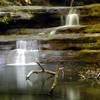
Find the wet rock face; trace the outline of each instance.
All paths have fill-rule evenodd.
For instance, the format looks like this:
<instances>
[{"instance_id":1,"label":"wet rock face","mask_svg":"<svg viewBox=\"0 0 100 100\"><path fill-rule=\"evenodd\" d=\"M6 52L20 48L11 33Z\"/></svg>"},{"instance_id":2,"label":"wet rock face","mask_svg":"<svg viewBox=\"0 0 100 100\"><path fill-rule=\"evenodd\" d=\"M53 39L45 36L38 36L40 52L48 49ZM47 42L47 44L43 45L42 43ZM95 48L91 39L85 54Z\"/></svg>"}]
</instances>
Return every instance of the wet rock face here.
<instances>
[{"instance_id":1,"label":"wet rock face","mask_svg":"<svg viewBox=\"0 0 100 100\"><path fill-rule=\"evenodd\" d=\"M33 6L34 5L57 5L64 6L65 5L70 6L71 1L69 0L31 0ZM28 4L24 1L26 0L17 0L15 1L13 0L13 3L12 0L1 0L0 3L0 5L25 5ZM98 0L76 0L76 2L75 0L73 4L74 6L78 6L83 5L81 6L88 4L96 3L100 3L100 1Z\"/></svg>"},{"instance_id":2,"label":"wet rock face","mask_svg":"<svg viewBox=\"0 0 100 100\"><path fill-rule=\"evenodd\" d=\"M64 7L50 7L34 6L17 6L11 7L11 6L9 7L2 7L0 10L0 25L1 31L9 29L18 28L43 28L54 27L59 26L61 25L60 16L61 14L59 13L63 11L63 13L64 13L68 12L68 8Z\"/></svg>"},{"instance_id":3,"label":"wet rock face","mask_svg":"<svg viewBox=\"0 0 100 100\"><path fill-rule=\"evenodd\" d=\"M49 0L31 0L33 5L50 5L50 4Z\"/></svg>"},{"instance_id":4,"label":"wet rock face","mask_svg":"<svg viewBox=\"0 0 100 100\"><path fill-rule=\"evenodd\" d=\"M1 31L3 31L11 29L26 28L32 28L30 29L37 28L44 28L55 27L60 25L60 18L52 17L51 18L52 14L37 14L35 15L27 17L29 16L24 16L16 17L18 16L12 17L6 17L6 21L5 19L4 21L5 17L1 18L0 27L1 25Z\"/></svg>"},{"instance_id":5,"label":"wet rock face","mask_svg":"<svg viewBox=\"0 0 100 100\"><path fill-rule=\"evenodd\" d=\"M61 34L59 33L63 34L76 33L77 34L78 33L82 34L91 33L100 33L100 25L98 24L96 25L82 25L73 27L69 27L59 28L56 32L56 34Z\"/></svg>"},{"instance_id":6,"label":"wet rock face","mask_svg":"<svg viewBox=\"0 0 100 100\"><path fill-rule=\"evenodd\" d=\"M33 5L37 4L40 5L60 5L64 6L65 5L70 6L71 0L37 0L39 1L35 0L32 0ZM86 5L86 4L99 3L100 1L98 0L76 0L78 1L74 1L73 5L75 6Z\"/></svg>"},{"instance_id":7,"label":"wet rock face","mask_svg":"<svg viewBox=\"0 0 100 100\"><path fill-rule=\"evenodd\" d=\"M11 6L9 7L2 7L0 10L0 26L2 31L4 31L8 29L18 28L22 27L20 28L44 28L60 26L61 24L61 15L62 15L66 16L64 15L68 14L70 8L64 7L50 7L34 6L19 6L21 7L16 6L12 7ZM91 5L85 6L81 8L77 8L79 11L80 9L80 16L79 14L80 20L80 24L82 25L89 25L100 24L100 5L98 4L93 4L95 5ZM94 30L96 32L100 31L99 30L97 25L96 28L94 25L93 27L89 26L89 27L87 26L87 28L85 27L70 28L70 27L68 28L66 34L67 32L71 33L72 32L77 33L78 32L82 33L82 32L86 33L90 32Z\"/></svg>"},{"instance_id":8,"label":"wet rock face","mask_svg":"<svg viewBox=\"0 0 100 100\"><path fill-rule=\"evenodd\" d=\"M47 31L46 32L46 36L45 34L40 36L40 37L44 37L48 39L47 41L42 41L41 44L41 50L45 50L40 54L42 54L42 58L44 58L44 61L40 61L42 62L46 61L49 62L66 61L72 60L73 61L98 62L100 61L100 28L99 17L100 17L99 13L100 13L99 9L99 5L94 5L90 6L86 6L80 9L80 14L81 20L83 25L72 27L67 27L61 28L57 30L55 36L50 36L49 34L51 30ZM12 9L12 7L8 7L0 9L1 12L5 12L4 13L0 13L1 22L0 25L1 30L1 34L13 34L30 35L28 34L34 35L32 34L37 35L37 32L32 28L40 28L38 27L45 28L49 27L58 26L60 23L60 14L58 8L54 7L54 8L34 7L27 6L23 7L16 7ZM63 11L63 9L59 9L62 11ZM44 32L40 30L39 32ZM51 52L54 50L56 52ZM15 38L17 37L19 36L15 36ZM65 8L64 8L65 10L67 9ZM11 31L9 30L10 28L11 30ZM56 14L55 12L56 10ZM5 16L6 14L6 18Z\"/></svg>"}]
</instances>

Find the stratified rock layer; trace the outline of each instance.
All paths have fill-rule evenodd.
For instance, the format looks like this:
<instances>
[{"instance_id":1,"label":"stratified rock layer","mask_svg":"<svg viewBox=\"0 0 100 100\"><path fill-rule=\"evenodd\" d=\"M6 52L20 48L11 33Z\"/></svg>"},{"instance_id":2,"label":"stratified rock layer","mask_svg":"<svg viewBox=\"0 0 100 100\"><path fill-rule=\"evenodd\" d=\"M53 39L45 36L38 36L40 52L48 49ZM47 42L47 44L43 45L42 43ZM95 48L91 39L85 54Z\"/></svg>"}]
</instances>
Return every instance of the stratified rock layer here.
<instances>
[{"instance_id":1,"label":"stratified rock layer","mask_svg":"<svg viewBox=\"0 0 100 100\"><path fill-rule=\"evenodd\" d=\"M6 34L6 36L0 36L1 39L0 40L4 40L8 39L9 40L12 38L16 39L23 38L25 39L30 38L36 39L38 38L40 45L40 61L43 62L48 62L67 61L76 61L95 62L99 62L100 60L100 20L99 22L100 14L100 7L99 3L94 5L85 6L77 9L81 10L80 11L80 15L81 25L77 26L69 27L65 26L67 27L60 28L56 30L55 35L50 35L50 32L56 28L45 29L45 27L58 26L60 25L60 16L66 13L67 14L68 14L69 8L65 7L38 7L28 6L20 7L20 8L16 6L17 7L2 7L0 11L0 19L1 17L0 24L1 30L0 34ZM35 28L33 27L38 28L42 27L44 29L33 29ZM42 34L40 34L38 33L42 33ZM43 33L47 33L45 34L43 34ZM11 47L14 48L16 47Z\"/></svg>"}]
</instances>

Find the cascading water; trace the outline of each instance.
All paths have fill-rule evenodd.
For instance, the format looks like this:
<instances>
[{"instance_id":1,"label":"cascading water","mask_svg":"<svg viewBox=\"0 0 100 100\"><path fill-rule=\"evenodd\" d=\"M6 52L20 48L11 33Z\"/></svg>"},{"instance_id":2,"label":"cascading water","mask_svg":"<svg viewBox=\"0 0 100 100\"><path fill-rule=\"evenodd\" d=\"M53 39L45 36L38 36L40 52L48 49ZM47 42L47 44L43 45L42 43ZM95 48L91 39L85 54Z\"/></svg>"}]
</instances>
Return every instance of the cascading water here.
<instances>
[{"instance_id":1,"label":"cascading water","mask_svg":"<svg viewBox=\"0 0 100 100\"><path fill-rule=\"evenodd\" d=\"M79 15L75 12L77 12L76 9L71 9L68 15L66 15L66 26L75 26L79 25Z\"/></svg>"},{"instance_id":2,"label":"cascading water","mask_svg":"<svg viewBox=\"0 0 100 100\"><path fill-rule=\"evenodd\" d=\"M70 7L72 7L74 2L74 0L71 0Z\"/></svg>"},{"instance_id":3,"label":"cascading water","mask_svg":"<svg viewBox=\"0 0 100 100\"><path fill-rule=\"evenodd\" d=\"M60 20L61 18L61 24L62 26L65 25L65 16L61 15Z\"/></svg>"},{"instance_id":4,"label":"cascading water","mask_svg":"<svg viewBox=\"0 0 100 100\"><path fill-rule=\"evenodd\" d=\"M33 62L37 62L39 59L39 54L38 45L38 41L36 40L17 40L16 43L16 49L15 50L11 50L8 55L7 64L10 65L28 65L37 64Z\"/></svg>"},{"instance_id":5,"label":"cascading water","mask_svg":"<svg viewBox=\"0 0 100 100\"><path fill-rule=\"evenodd\" d=\"M25 50L19 49L17 49L16 53L17 51L17 54L15 64L21 65L19 64L24 65L25 65L26 60L25 62L26 58L25 60Z\"/></svg>"},{"instance_id":6,"label":"cascading water","mask_svg":"<svg viewBox=\"0 0 100 100\"><path fill-rule=\"evenodd\" d=\"M79 25L79 18L77 14L69 14L66 19L66 25L70 26L75 25Z\"/></svg>"},{"instance_id":7,"label":"cascading water","mask_svg":"<svg viewBox=\"0 0 100 100\"><path fill-rule=\"evenodd\" d=\"M72 8L74 0L72 0L70 5L71 9L68 14L64 16L65 15L61 15L61 25L64 25L59 27L58 27L54 29L54 30L50 32L50 36L51 35L55 34L57 29L60 29L65 27L69 27L78 26L79 24L79 15L77 14L77 10L74 8Z\"/></svg>"}]
</instances>

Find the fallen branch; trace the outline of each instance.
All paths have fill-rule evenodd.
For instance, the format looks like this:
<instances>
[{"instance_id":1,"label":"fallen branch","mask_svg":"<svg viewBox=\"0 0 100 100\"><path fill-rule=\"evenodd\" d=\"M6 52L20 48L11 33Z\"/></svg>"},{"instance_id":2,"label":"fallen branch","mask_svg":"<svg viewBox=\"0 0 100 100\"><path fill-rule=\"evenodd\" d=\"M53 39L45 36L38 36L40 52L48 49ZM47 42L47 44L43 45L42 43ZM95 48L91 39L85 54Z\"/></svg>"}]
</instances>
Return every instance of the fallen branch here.
<instances>
[{"instance_id":1,"label":"fallen branch","mask_svg":"<svg viewBox=\"0 0 100 100\"><path fill-rule=\"evenodd\" d=\"M48 74L55 75L55 72L47 70L46 70L40 65L41 64L37 62L37 63L42 70L33 70L28 73L26 77L26 80L29 79L30 76L35 73L36 74L43 73L44 72Z\"/></svg>"},{"instance_id":2,"label":"fallen branch","mask_svg":"<svg viewBox=\"0 0 100 100\"><path fill-rule=\"evenodd\" d=\"M52 94L54 89L55 89L57 82L59 71L59 65L57 65L56 73L55 74L54 81L48 93L48 95L51 95Z\"/></svg>"},{"instance_id":3,"label":"fallen branch","mask_svg":"<svg viewBox=\"0 0 100 100\"><path fill-rule=\"evenodd\" d=\"M29 79L30 76L35 73L35 74L44 73L44 72L51 75L55 75L54 78L53 84L52 85L48 93L48 95L51 95L52 94L54 89L55 89L57 82L58 76L60 69L62 71L62 79L64 76L64 67L62 67L60 68L58 63L58 66L57 64L56 72L51 71L47 70L46 70L41 66L39 62L37 62L38 66L42 69L40 70L33 70L28 73L26 77L26 80L29 80L28 82L32 87L32 85L31 81Z\"/></svg>"},{"instance_id":4,"label":"fallen branch","mask_svg":"<svg viewBox=\"0 0 100 100\"><path fill-rule=\"evenodd\" d=\"M48 74L55 75L55 72L47 70L42 71L44 70L35 70L37 71L33 70L31 71L27 74L26 79L29 79L30 76L35 73L37 74L41 73L45 73L44 72Z\"/></svg>"},{"instance_id":5,"label":"fallen branch","mask_svg":"<svg viewBox=\"0 0 100 100\"><path fill-rule=\"evenodd\" d=\"M39 73L44 72L41 70L37 70L35 71L33 70L31 71L27 74L26 79L30 79L28 78L34 73L38 74Z\"/></svg>"},{"instance_id":6,"label":"fallen branch","mask_svg":"<svg viewBox=\"0 0 100 100\"><path fill-rule=\"evenodd\" d=\"M58 69L61 70L62 74L62 80L64 77L64 67L62 67Z\"/></svg>"},{"instance_id":7,"label":"fallen branch","mask_svg":"<svg viewBox=\"0 0 100 100\"><path fill-rule=\"evenodd\" d=\"M44 70L44 69L40 64L39 62L36 62L38 65L42 70L43 72Z\"/></svg>"}]
</instances>

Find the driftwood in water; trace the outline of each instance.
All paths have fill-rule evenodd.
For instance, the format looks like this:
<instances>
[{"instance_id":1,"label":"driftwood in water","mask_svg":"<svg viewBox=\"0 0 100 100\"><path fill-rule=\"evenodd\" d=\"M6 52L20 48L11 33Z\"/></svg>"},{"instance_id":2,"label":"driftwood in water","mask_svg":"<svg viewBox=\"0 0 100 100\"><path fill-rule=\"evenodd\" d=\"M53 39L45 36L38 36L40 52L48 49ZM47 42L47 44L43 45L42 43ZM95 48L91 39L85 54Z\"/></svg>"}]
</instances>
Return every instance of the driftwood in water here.
<instances>
[{"instance_id":1,"label":"driftwood in water","mask_svg":"<svg viewBox=\"0 0 100 100\"><path fill-rule=\"evenodd\" d=\"M60 68L58 64L56 71L53 84L52 85L48 93L48 95L51 95L52 94L54 89L55 89L57 82L59 72L59 68Z\"/></svg>"},{"instance_id":2,"label":"driftwood in water","mask_svg":"<svg viewBox=\"0 0 100 100\"><path fill-rule=\"evenodd\" d=\"M33 70L28 73L26 77L26 79L29 79L30 76L35 73L37 74L41 73L45 73L44 72L48 74L55 75L55 72L47 70L46 70L40 65L41 64L37 62L37 63L41 69L42 70Z\"/></svg>"},{"instance_id":3,"label":"driftwood in water","mask_svg":"<svg viewBox=\"0 0 100 100\"><path fill-rule=\"evenodd\" d=\"M42 69L40 70L33 70L28 73L26 77L27 81L28 79L29 81L28 80L29 84L33 85L31 84L33 83L29 80L29 79L32 74L36 73L36 74L40 73L44 73L44 72L51 75L54 75L54 80L52 85L48 93L48 95L52 95L54 89L55 89L57 82L60 69L62 72L62 79L64 76L64 68L62 67L60 68L59 64L57 65L56 72L50 71L51 70L46 70L41 66L39 62L37 62L38 66Z\"/></svg>"}]
</instances>

